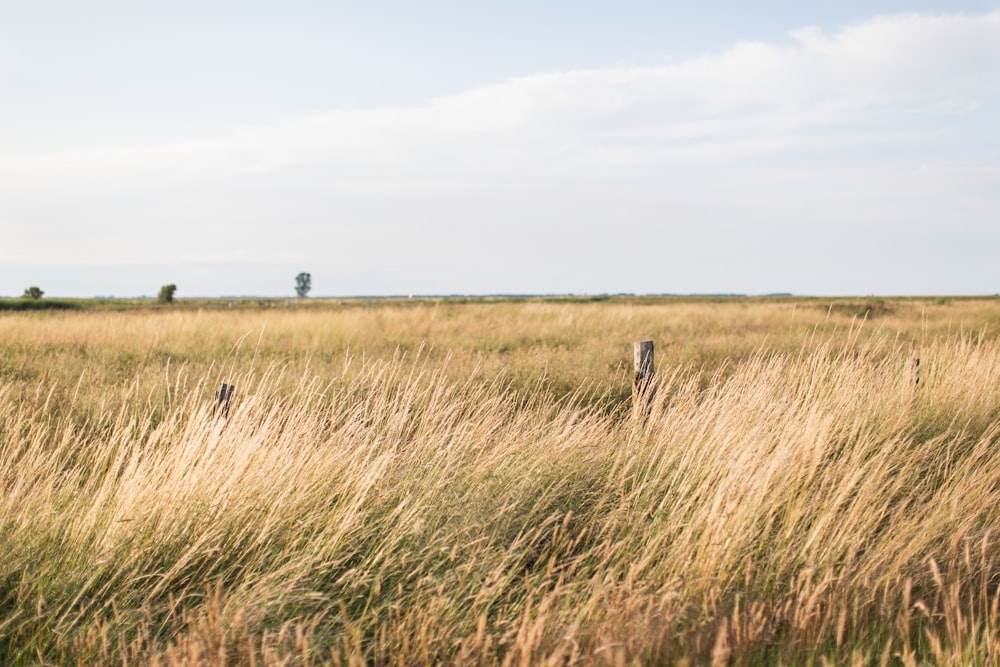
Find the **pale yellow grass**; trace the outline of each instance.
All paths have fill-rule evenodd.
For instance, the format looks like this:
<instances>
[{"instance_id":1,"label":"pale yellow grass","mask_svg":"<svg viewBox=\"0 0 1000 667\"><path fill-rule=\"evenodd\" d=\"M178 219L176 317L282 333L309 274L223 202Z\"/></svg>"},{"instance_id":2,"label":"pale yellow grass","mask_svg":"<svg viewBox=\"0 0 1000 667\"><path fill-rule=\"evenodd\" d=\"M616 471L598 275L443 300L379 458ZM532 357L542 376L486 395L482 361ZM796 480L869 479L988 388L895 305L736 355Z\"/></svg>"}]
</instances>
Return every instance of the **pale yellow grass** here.
<instances>
[{"instance_id":1,"label":"pale yellow grass","mask_svg":"<svg viewBox=\"0 0 1000 667\"><path fill-rule=\"evenodd\" d=\"M6 345L0 399L0 656L8 664L427 664L918 663L993 664L1000 660L998 518L1000 511L1000 349L987 324L990 302L964 326L931 317L929 303L900 330L837 321L817 307L809 323L794 323L791 304L762 304L759 314L738 304L683 305L681 314L626 306L536 304L442 309L432 316L423 308L274 314L168 313L0 318ZM694 346L684 326L712 336L713 321L729 318L718 339L741 351L700 366L663 350L658 394L647 411L628 407L628 368L587 341L674 335L676 347ZM211 415L212 392L221 377L240 388L228 420ZM555 364L532 364L533 346L552 353ZM126 352L137 356L130 375L116 365ZM51 355L33 367L19 349ZM559 357L560 343L580 360Z\"/></svg>"}]
</instances>

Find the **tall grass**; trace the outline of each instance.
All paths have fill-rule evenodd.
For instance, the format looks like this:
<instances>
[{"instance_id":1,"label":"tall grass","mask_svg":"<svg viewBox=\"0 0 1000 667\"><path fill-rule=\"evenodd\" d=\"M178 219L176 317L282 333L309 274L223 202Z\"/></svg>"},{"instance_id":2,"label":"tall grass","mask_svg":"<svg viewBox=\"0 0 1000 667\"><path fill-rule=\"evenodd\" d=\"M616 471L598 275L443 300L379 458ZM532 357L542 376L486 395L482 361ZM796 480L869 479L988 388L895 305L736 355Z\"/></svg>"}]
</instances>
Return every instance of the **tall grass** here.
<instances>
[{"instance_id":1,"label":"tall grass","mask_svg":"<svg viewBox=\"0 0 1000 667\"><path fill-rule=\"evenodd\" d=\"M1000 506L1000 343L986 335L931 336L923 342L856 329L828 336L813 326L813 333L709 365L660 363L660 386L649 409L613 408L628 374L554 393L543 366L532 381L514 374L457 372L455 355L416 348L283 363L259 342L254 362L213 339L200 342L230 356L203 367L193 359L149 373L89 383L100 370L80 361L78 377L6 377L0 387L0 657L5 664L669 664L882 663L993 664L1000 660L1000 556L997 547ZM212 394L220 373L240 388L228 419L212 414ZM101 334L83 326L59 335L91 337L87 347L125 333L111 325ZM199 345L169 337L148 347Z\"/></svg>"}]
</instances>

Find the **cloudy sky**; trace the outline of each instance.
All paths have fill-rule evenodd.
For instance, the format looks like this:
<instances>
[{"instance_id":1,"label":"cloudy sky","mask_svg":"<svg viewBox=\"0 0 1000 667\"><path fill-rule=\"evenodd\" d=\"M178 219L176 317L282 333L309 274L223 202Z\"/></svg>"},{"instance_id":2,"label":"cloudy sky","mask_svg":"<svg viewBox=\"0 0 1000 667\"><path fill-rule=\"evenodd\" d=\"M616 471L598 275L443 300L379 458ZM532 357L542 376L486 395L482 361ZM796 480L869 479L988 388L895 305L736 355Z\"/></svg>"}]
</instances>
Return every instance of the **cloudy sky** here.
<instances>
[{"instance_id":1,"label":"cloudy sky","mask_svg":"<svg viewBox=\"0 0 1000 667\"><path fill-rule=\"evenodd\" d=\"M299 270L313 274L313 295L577 293L995 294L1000 288L1000 0L843 0L838 3L616 0L470 2L466 1L175 0L171 2L0 0L0 295L15 296L35 284L52 296L151 295L171 281L183 296L292 295Z\"/></svg>"}]
</instances>

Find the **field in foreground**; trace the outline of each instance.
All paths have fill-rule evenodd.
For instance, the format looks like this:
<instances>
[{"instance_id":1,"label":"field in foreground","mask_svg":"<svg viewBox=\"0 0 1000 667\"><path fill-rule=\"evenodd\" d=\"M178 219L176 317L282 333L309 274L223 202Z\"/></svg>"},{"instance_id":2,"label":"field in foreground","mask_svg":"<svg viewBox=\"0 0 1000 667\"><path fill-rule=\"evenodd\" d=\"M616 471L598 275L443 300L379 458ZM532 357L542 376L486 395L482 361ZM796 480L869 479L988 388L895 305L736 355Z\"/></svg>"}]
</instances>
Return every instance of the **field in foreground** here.
<instances>
[{"instance_id":1,"label":"field in foreground","mask_svg":"<svg viewBox=\"0 0 1000 667\"><path fill-rule=\"evenodd\" d=\"M163 310L0 313L0 662L7 664L731 664L997 664L1000 654L1000 299L952 301L749 301L571 303L427 303L260 311ZM656 340L660 386L647 410L630 404L631 341ZM214 391L221 380L238 386L228 420L212 414Z\"/></svg>"}]
</instances>

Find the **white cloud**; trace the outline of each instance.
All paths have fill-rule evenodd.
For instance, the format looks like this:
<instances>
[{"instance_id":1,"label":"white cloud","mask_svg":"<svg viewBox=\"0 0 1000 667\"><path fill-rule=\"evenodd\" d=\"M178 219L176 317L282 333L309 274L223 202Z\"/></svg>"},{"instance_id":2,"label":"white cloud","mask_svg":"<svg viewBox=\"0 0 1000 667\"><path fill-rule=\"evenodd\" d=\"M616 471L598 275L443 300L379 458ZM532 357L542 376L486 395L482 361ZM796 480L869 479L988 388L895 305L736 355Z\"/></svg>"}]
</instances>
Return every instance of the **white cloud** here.
<instances>
[{"instance_id":1,"label":"white cloud","mask_svg":"<svg viewBox=\"0 0 1000 667\"><path fill-rule=\"evenodd\" d=\"M795 31L787 44L741 43L718 55L657 67L581 71L535 75L436 99L422 107L330 112L277 126L242 128L225 137L159 146L117 148L88 153L9 156L0 159L4 189L82 187L113 191L121 187L156 187L240 177L303 165L324 165L393 182L394 168L410 179L413 168L458 176L477 174L530 177L536 160L552 161L559 170L575 173L568 162L579 157L616 155L616 161L670 160L670 154L693 160L702 149L709 159L720 159L729 145L738 154L787 149L794 140L813 141L816 128L872 121L874 113L974 109L983 98L995 93L1000 79L1000 11L988 14L945 16L905 15L883 16L830 34L814 27Z\"/></svg>"}]
</instances>

